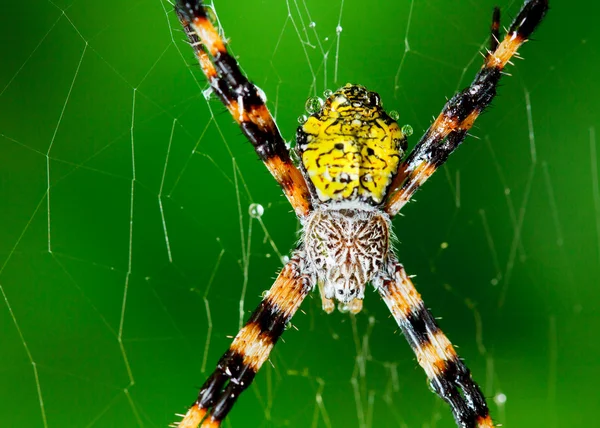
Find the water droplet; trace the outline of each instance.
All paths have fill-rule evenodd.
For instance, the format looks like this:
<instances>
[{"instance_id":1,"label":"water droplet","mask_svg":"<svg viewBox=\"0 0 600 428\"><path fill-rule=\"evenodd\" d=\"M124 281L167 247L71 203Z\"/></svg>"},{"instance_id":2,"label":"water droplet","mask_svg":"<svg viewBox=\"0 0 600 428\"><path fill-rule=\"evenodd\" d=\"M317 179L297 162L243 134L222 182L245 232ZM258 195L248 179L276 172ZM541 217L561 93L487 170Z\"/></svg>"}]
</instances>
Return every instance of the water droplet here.
<instances>
[{"instance_id":1,"label":"water droplet","mask_svg":"<svg viewBox=\"0 0 600 428\"><path fill-rule=\"evenodd\" d=\"M213 88L210 86L208 87L202 91L203 96L208 102L212 97L212 96L214 93Z\"/></svg>"},{"instance_id":2,"label":"water droplet","mask_svg":"<svg viewBox=\"0 0 600 428\"><path fill-rule=\"evenodd\" d=\"M505 394L503 393L498 393L494 396L494 400L497 405L504 405L506 402L507 398Z\"/></svg>"},{"instance_id":3,"label":"water droplet","mask_svg":"<svg viewBox=\"0 0 600 428\"><path fill-rule=\"evenodd\" d=\"M298 117L297 120L299 124L304 124L308 119L309 118L305 115L302 115Z\"/></svg>"},{"instance_id":4,"label":"water droplet","mask_svg":"<svg viewBox=\"0 0 600 428\"><path fill-rule=\"evenodd\" d=\"M335 30L337 34L340 34L343 30L342 26L340 25L338 25Z\"/></svg>"},{"instance_id":5,"label":"water droplet","mask_svg":"<svg viewBox=\"0 0 600 428\"><path fill-rule=\"evenodd\" d=\"M397 111L393 110L388 113L388 115L395 121L397 121L399 118L399 113Z\"/></svg>"},{"instance_id":6,"label":"water droplet","mask_svg":"<svg viewBox=\"0 0 600 428\"><path fill-rule=\"evenodd\" d=\"M449 245L447 242L442 242L440 246L442 250L443 249L447 249Z\"/></svg>"},{"instance_id":7,"label":"water droplet","mask_svg":"<svg viewBox=\"0 0 600 428\"><path fill-rule=\"evenodd\" d=\"M494 286L498 285L498 281L499 282L497 278L494 278L490 281L492 286Z\"/></svg>"},{"instance_id":8,"label":"water droplet","mask_svg":"<svg viewBox=\"0 0 600 428\"><path fill-rule=\"evenodd\" d=\"M413 133L413 127L407 124L401 128L402 133L406 136L408 137L412 135Z\"/></svg>"},{"instance_id":9,"label":"water droplet","mask_svg":"<svg viewBox=\"0 0 600 428\"><path fill-rule=\"evenodd\" d=\"M315 28L316 26L316 22L312 21L309 23L309 28Z\"/></svg>"},{"instance_id":10,"label":"water droplet","mask_svg":"<svg viewBox=\"0 0 600 428\"><path fill-rule=\"evenodd\" d=\"M329 89L327 89L323 92L323 95L325 98L329 98L333 93L333 91Z\"/></svg>"},{"instance_id":11,"label":"water droplet","mask_svg":"<svg viewBox=\"0 0 600 428\"><path fill-rule=\"evenodd\" d=\"M253 218L260 218L264 213L264 208L261 204L251 203L249 207L249 215Z\"/></svg>"},{"instance_id":12,"label":"water droplet","mask_svg":"<svg viewBox=\"0 0 600 428\"><path fill-rule=\"evenodd\" d=\"M264 299L269 295L269 290L264 290L261 294L261 298Z\"/></svg>"},{"instance_id":13,"label":"water droplet","mask_svg":"<svg viewBox=\"0 0 600 428\"><path fill-rule=\"evenodd\" d=\"M311 97L309 98L308 98L305 104L305 108L306 110L309 114L313 114L319 111L321 108L323 104L323 100L321 98L317 97Z\"/></svg>"},{"instance_id":14,"label":"water droplet","mask_svg":"<svg viewBox=\"0 0 600 428\"><path fill-rule=\"evenodd\" d=\"M281 256L281 259L282 263L287 264L290 260L289 256L285 255Z\"/></svg>"}]
</instances>

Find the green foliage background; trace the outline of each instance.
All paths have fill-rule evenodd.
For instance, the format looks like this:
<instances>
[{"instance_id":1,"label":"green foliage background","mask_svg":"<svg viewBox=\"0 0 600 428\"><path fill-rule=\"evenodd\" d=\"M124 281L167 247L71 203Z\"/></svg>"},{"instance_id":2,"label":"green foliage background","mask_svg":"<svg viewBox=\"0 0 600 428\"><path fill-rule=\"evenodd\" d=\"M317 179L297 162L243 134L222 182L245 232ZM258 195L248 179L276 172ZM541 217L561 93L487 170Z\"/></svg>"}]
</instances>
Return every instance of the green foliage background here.
<instances>
[{"instance_id":1,"label":"green foliage background","mask_svg":"<svg viewBox=\"0 0 600 428\"><path fill-rule=\"evenodd\" d=\"M42 1L4 4L1 21L0 129L0 425L6 427L164 427L184 411L238 328L241 296L245 315L257 304L282 264L272 244L284 255L294 246L298 224L281 192L218 102L201 96L206 84L167 1ZM492 414L504 426L587 426L596 417L599 342L595 339L600 283L600 199L597 170L600 121L598 2L556 2L533 41L520 50L526 59L511 67L493 107L478 121L471 137L394 222L400 243L397 251L433 312L490 399ZM284 136L291 141L307 97L351 81L379 92L385 104L415 129L411 147L449 96L468 83L482 61L478 54L487 37L494 1L428 2L410 1L384 2L344 1L338 52L335 28L340 18L340 1L216 1L218 17L245 71L266 93ZM272 358L237 404L225 426L263 427L300 426L452 427L454 423L446 406L427 387L424 375L377 295L368 291L363 314L323 314L317 295L307 300ZM251 202L264 205L263 225L247 216ZM519 1L502 2L505 26L521 5ZM311 19L328 57L326 66L309 23ZM172 261L169 260L159 201L163 208ZM494 404L498 394L506 394L505 405Z\"/></svg>"}]
</instances>

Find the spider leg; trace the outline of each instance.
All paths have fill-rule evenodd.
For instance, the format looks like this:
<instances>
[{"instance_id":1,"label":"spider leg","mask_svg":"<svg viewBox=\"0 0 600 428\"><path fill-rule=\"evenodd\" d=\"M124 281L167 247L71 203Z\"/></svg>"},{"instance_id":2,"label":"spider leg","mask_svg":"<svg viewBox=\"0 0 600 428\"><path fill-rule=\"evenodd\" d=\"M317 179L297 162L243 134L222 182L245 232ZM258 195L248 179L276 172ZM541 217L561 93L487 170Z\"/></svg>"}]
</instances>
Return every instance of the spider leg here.
<instances>
[{"instance_id":1,"label":"spider leg","mask_svg":"<svg viewBox=\"0 0 600 428\"><path fill-rule=\"evenodd\" d=\"M250 385L259 369L266 360L275 344L284 331L288 322L293 316L308 293L312 290L314 282L311 278L301 273L303 262L302 254L298 250L285 266L260 304L237 335L227 351L220 359L215 370L205 382L201 388L197 399L179 424L179 428L196 428L200 423L202 428L217 428L233 406L240 394Z\"/></svg>"},{"instance_id":2,"label":"spider leg","mask_svg":"<svg viewBox=\"0 0 600 428\"><path fill-rule=\"evenodd\" d=\"M494 49L487 54L484 64L469 87L452 97L446 104L440 114L426 132L410 154L400 165L397 174L390 187L391 191L384 205L384 210L391 216L395 216L410 199L414 193L436 170L461 143L479 115L490 103L496 94L496 88L502 74L502 70L543 19L548 8L548 0L528 0L511 25L504 39L498 44L495 40L498 34L499 20L499 11L495 9L493 19L490 45Z\"/></svg>"},{"instance_id":3,"label":"spider leg","mask_svg":"<svg viewBox=\"0 0 600 428\"><path fill-rule=\"evenodd\" d=\"M438 326L400 263L393 258L387 265L387 273L373 283L388 307L414 352L420 366L424 369L432 389L449 404L457 425L462 428L494 428L485 399L478 385L472 380L470 371L460 359L451 343Z\"/></svg>"},{"instance_id":4,"label":"spider leg","mask_svg":"<svg viewBox=\"0 0 600 428\"><path fill-rule=\"evenodd\" d=\"M244 76L237 62L227 50L227 45L207 15L207 10L201 0L178 0L175 7L177 14L192 47L213 91L224 104L247 138L253 145L257 154L280 185L297 214L301 218L308 214L311 208L310 194L303 176L293 163L285 143L274 120L265 104L262 92Z\"/></svg>"}]
</instances>

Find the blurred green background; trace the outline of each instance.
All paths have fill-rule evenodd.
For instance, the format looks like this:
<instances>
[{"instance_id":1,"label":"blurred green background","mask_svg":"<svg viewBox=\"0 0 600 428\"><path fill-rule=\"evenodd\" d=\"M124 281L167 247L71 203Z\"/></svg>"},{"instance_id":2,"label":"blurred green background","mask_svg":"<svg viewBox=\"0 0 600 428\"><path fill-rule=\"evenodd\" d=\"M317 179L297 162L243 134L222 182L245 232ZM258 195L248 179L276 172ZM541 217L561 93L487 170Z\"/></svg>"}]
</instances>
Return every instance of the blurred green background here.
<instances>
[{"instance_id":1,"label":"blurred green background","mask_svg":"<svg viewBox=\"0 0 600 428\"><path fill-rule=\"evenodd\" d=\"M202 96L206 84L167 1L94 1L5 3L1 20L0 113L0 425L4 427L165 427L194 400L199 387L238 330L241 311L244 317L256 306L297 239L298 224L285 198L219 102ZM503 82L496 100L461 148L393 222L399 239L398 253L426 301L489 398L492 415L502 426L588 426L596 417L599 342L595 338L600 291L600 193L598 189L600 32L597 22L599 3L554 1L545 21ZM246 73L265 91L285 139L292 140L307 97L354 81L380 93L385 106L414 128L411 148L450 95L468 83L480 64L495 1L432 2L385 2L296 0L216 1L218 17ZM424 375L377 294L368 291L361 315L324 314L316 293L309 298L251 388L240 398L225 427L453 427L447 406L428 389ZM505 26L518 11L520 1L501 2ZM258 220L247 215L251 203L262 204L265 214Z\"/></svg>"}]
</instances>

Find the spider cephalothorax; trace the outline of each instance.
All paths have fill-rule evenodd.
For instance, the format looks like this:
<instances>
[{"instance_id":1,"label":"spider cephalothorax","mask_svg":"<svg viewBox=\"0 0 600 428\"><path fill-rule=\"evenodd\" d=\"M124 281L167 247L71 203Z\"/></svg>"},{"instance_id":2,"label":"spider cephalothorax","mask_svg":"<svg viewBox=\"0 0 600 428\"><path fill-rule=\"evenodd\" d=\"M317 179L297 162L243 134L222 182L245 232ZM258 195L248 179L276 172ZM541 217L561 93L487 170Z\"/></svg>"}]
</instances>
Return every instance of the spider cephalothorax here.
<instances>
[{"instance_id":1,"label":"spider cephalothorax","mask_svg":"<svg viewBox=\"0 0 600 428\"><path fill-rule=\"evenodd\" d=\"M348 84L328 96L320 111L312 114L297 130L295 150L300 162L295 164L259 89L248 80L232 55L201 0L177 0L176 11L211 88L229 111L281 187L303 226L300 242L259 305L239 332L201 389L197 399L181 421L179 428L218 428L240 395L249 385L307 295L318 285L326 312L333 311L335 298L341 310L357 313L361 310L366 285L370 282L388 307L427 376L432 390L448 403L458 426L462 428L490 428L495 426L481 390L426 306L408 275L390 247L391 220L422 185L464 140L477 117L491 102L505 66L542 20L548 8L548 0L527 0L500 42L500 9L494 9L489 49L484 62L471 85L451 98L408 156L404 158L406 137L395 121L383 110L379 96L361 86Z\"/></svg>"},{"instance_id":2,"label":"spider cephalothorax","mask_svg":"<svg viewBox=\"0 0 600 428\"><path fill-rule=\"evenodd\" d=\"M313 114L298 128L296 138L296 148L300 156L302 169L312 192L318 201L323 202L346 200L359 200L374 204L381 203L397 170L406 148L406 138L396 122L383 110L379 95L358 85L347 84L329 96L320 111Z\"/></svg>"},{"instance_id":3,"label":"spider cephalothorax","mask_svg":"<svg viewBox=\"0 0 600 428\"><path fill-rule=\"evenodd\" d=\"M339 300L339 311L361 312L365 286L384 265L387 259L390 232L389 217L376 210L361 208L341 208L336 205L313 211L307 220L304 231L304 242L307 267L313 271L321 294L324 310L329 313L334 309L333 299Z\"/></svg>"}]
</instances>

